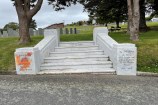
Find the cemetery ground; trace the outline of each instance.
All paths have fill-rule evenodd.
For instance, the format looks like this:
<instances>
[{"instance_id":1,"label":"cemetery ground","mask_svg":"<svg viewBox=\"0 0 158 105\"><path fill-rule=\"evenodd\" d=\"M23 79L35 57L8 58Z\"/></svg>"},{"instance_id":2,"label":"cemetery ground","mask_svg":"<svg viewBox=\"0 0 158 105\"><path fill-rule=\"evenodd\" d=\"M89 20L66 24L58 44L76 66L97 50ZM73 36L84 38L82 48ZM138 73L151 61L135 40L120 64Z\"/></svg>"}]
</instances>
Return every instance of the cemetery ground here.
<instances>
[{"instance_id":1,"label":"cemetery ground","mask_svg":"<svg viewBox=\"0 0 158 105\"><path fill-rule=\"evenodd\" d=\"M120 31L115 32L111 32L109 33L112 38L121 43L135 43L138 49L138 66L137 70L140 71L147 72L151 72L158 73L158 23L148 23L148 26L152 29L149 31L144 33L140 33L140 40L137 42L133 42L129 40L129 35L126 34L126 32ZM39 42L43 37L44 36L34 36L32 37L32 41L30 44L24 45L19 45L17 44L18 38L0 38L0 73L2 74L6 74L11 73L15 74L15 69L14 52L16 48L27 47L33 46ZM93 38L93 34L92 36L93 28L95 27L91 26L77 26L79 27L75 27L81 32L79 34L75 35L62 35L61 37L61 41L86 41L84 40L91 41ZM120 26L123 28L127 27L126 26L125 24L124 26ZM70 27L71 26L67 27L70 28Z\"/></svg>"}]
</instances>

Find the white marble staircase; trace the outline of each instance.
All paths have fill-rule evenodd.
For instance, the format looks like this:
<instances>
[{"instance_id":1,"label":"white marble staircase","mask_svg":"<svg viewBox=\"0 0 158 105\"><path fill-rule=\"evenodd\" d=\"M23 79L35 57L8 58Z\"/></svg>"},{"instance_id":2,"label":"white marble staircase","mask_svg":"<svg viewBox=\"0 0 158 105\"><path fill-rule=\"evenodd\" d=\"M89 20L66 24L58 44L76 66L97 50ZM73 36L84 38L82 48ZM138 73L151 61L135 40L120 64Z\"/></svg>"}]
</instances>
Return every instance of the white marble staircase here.
<instances>
[{"instance_id":1,"label":"white marble staircase","mask_svg":"<svg viewBox=\"0 0 158 105\"><path fill-rule=\"evenodd\" d=\"M60 37L59 30L53 29L46 29L44 32L44 37L38 44L33 47L18 48L15 52L16 73L19 75L26 74L30 75L31 74L35 75L36 74L50 74L71 73L104 73L122 75L131 75L136 76L137 70L137 49L135 45L136 44L126 43L118 43L108 35L108 29L105 27L96 27L93 31L93 43L92 41L68 42L60 42Z\"/></svg>"},{"instance_id":2,"label":"white marble staircase","mask_svg":"<svg viewBox=\"0 0 158 105\"><path fill-rule=\"evenodd\" d=\"M39 74L46 74L71 73L115 73L115 71L113 68L112 62L110 61L108 56L103 54L105 53L101 50L98 49L100 48L91 41L81 41L79 42L61 42L59 45L59 47L56 47L54 52L50 52L49 57L44 58L44 63L40 66L41 70L40 70Z\"/></svg>"}]
</instances>

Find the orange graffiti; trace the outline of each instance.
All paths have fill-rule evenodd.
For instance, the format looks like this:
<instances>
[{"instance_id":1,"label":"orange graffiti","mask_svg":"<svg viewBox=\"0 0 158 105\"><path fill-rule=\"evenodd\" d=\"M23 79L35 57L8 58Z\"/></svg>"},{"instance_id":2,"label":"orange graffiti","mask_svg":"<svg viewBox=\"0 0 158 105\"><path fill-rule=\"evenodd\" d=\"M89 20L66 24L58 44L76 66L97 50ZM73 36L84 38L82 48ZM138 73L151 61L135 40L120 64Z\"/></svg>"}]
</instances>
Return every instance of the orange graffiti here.
<instances>
[{"instance_id":1,"label":"orange graffiti","mask_svg":"<svg viewBox=\"0 0 158 105\"><path fill-rule=\"evenodd\" d=\"M27 55L27 56L31 56L32 54L32 52L28 52Z\"/></svg>"},{"instance_id":2,"label":"orange graffiti","mask_svg":"<svg viewBox=\"0 0 158 105\"><path fill-rule=\"evenodd\" d=\"M20 56L17 55L15 58L16 64L19 65L20 65Z\"/></svg>"},{"instance_id":3,"label":"orange graffiti","mask_svg":"<svg viewBox=\"0 0 158 105\"><path fill-rule=\"evenodd\" d=\"M17 55L15 59L16 59L16 63L19 67L21 64L21 69L19 70L24 71L28 69L26 68L29 68L31 64L31 61L26 57L25 57L21 59L20 60L20 56Z\"/></svg>"}]
</instances>

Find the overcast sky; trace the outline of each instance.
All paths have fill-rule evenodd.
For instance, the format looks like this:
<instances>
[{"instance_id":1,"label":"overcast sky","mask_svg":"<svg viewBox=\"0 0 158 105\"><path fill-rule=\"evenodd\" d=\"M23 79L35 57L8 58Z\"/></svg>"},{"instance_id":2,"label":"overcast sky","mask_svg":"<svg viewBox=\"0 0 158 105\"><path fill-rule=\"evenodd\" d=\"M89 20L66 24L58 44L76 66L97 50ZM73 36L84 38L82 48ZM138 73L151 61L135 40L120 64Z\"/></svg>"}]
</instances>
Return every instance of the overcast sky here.
<instances>
[{"instance_id":1,"label":"overcast sky","mask_svg":"<svg viewBox=\"0 0 158 105\"><path fill-rule=\"evenodd\" d=\"M36 20L38 27L40 27L42 28L47 26L51 24L63 22L65 22L65 24L66 24L79 21L80 20L88 20L88 14L85 12L83 12L83 6L79 4L75 5L71 5L73 6L67 8L64 10L57 12L54 11L52 7L53 6L48 5L47 0L44 0L44 2L41 9L34 18ZM10 22L18 22L17 15L15 10L15 6L14 8L13 5L11 1L12 0L0 0L0 28L3 28L5 24L9 23Z\"/></svg>"}]
</instances>

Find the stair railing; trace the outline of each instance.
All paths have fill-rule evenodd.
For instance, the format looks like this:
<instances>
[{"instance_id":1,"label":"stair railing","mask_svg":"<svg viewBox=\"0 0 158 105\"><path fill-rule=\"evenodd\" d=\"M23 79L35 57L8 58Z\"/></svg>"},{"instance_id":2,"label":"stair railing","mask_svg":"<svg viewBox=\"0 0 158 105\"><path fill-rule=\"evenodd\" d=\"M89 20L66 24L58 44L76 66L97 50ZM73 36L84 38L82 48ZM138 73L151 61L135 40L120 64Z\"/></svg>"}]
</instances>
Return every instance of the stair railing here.
<instances>
[{"instance_id":1,"label":"stair railing","mask_svg":"<svg viewBox=\"0 0 158 105\"><path fill-rule=\"evenodd\" d=\"M126 43L120 44L118 43L108 35L108 29L105 27L98 27L94 29L93 34L93 39L96 45L99 45L99 48L104 51L105 54L108 55L113 64L114 69L116 70L116 74L119 75L136 75L137 63L137 49L135 45L135 44Z\"/></svg>"},{"instance_id":2,"label":"stair railing","mask_svg":"<svg viewBox=\"0 0 158 105\"><path fill-rule=\"evenodd\" d=\"M37 74L40 70L40 66L43 62L44 64L44 58L48 56L50 52L55 50L55 46L56 47L58 46L60 41L59 36L60 36L59 34L59 30L53 29L47 29L45 30L44 31L44 39L40 41L37 45L33 47L21 48L16 49L15 55L16 71L17 74Z\"/></svg>"}]
</instances>

